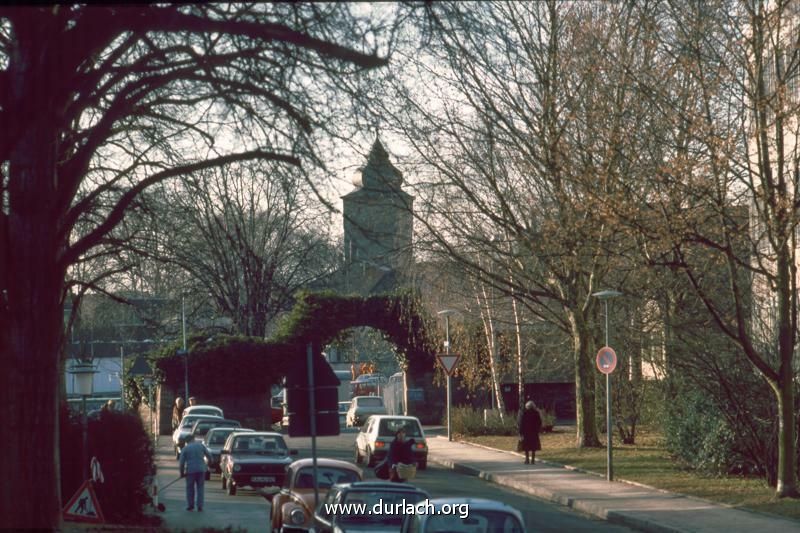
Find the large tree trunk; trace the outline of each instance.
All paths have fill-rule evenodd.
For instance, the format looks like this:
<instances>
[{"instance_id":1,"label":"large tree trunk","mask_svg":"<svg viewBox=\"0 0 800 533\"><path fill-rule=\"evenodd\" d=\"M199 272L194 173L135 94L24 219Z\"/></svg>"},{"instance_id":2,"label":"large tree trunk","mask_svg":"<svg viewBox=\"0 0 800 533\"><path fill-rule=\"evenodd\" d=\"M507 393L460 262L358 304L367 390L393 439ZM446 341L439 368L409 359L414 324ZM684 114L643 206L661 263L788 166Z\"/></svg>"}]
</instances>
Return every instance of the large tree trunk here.
<instances>
[{"instance_id":1,"label":"large tree trunk","mask_svg":"<svg viewBox=\"0 0 800 533\"><path fill-rule=\"evenodd\" d=\"M61 503L59 465L58 393L61 380L59 375L62 334L62 314L61 299L65 272L57 265L60 246L57 226L51 222L56 209L55 180L56 135L46 123L47 117L40 117L42 124L32 125L20 141L10 165L11 180L8 242L11 252L8 268L7 303L10 313L9 320L2 327L3 371L0 375L0 425L3 429L3 452L0 457L3 481L0 493L0 521L5 529L30 528L53 529L59 525Z\"/></svg>"},{"instance_id":2,"label":"large tree trunk","mask_svg":"<svg viewBox=\"0 0 800 533\"><path fill-rule=\"evenodd\" d=\"M576 404L576 446L581 447L600 447L601 444L597 432L597 427L595 413L595 373L592 354L590 352L590 335L584 321L574 314L570 314L570 322L572 329L575 376Z\"/></svg>"},{"instance_id":3,"label":"large tree trunk","mask_svg":"<svg viewBox=\"0 0 800 533\"><path fill-rule=\"evenodd\" d=\"M778 455L778 475L776 491L778 497L800 497L797 486L796 457L796 427L793 384L794 373L793 369L794 339L795 328L793 310L792 278L796 275L791 267L794 260L792 252L787 245L778 249L777 272L778 298L778 347L780 359L780 365L778 373L778 383L772 384L777 396L779 415Z\"/></svg>"}]
</instances>

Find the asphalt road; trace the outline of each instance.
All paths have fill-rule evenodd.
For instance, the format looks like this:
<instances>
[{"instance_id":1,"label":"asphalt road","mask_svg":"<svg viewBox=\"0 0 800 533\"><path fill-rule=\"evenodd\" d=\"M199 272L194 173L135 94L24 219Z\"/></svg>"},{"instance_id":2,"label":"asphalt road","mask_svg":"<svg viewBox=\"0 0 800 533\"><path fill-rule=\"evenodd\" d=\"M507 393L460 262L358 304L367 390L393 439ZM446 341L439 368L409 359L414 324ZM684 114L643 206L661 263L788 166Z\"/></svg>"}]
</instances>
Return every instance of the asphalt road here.
<instances>
[{"instance_id":1,"label":"asphalt road","mask_svg":"<svg viewBox=\"0 0 800 533\"><path fill-rule=\"evenodd\" d=\"M434 497L456 496L489 498L510 504L522 512L526 522L527 531L556 532L628 532L634 530L612 524L594 517L581 514L562 506L540 500L527 495L492 484L478 478L459 474L433 463L429 463L427 469L419 472L413 484L425 489ZM342 429L343 433L336 437L322 437L317 439L318 455L323 456L354 461L353 446L356 434L356 429ZM311 445L311 438L286 439L290 446L299 450L299 457L310 457ZM375 479L371 468L365 468L365 478Z\"/></svg>"},{"instance_id":2,"label":"asphalt road","mask_svg":"<svg viewBox=\"0 0 800 533\"><path fill-rule=\"evenodd\" d=\"M478 478L459 474L430 462L426 470L419 472L414 484L426 490L434 497L454 496L481 497L506 502L521 511L525 519L527 531L560 532L620 532L633 530L608 523L594 517L581 514L567 508L489 483ZM165 504L166 510L162 515L165 527L174 531L191 531L209 527L223 529L229 526L235 531L239 529L256 532L268 531L269 503L254 490L244 488L237 491L237 496L228 496L221 488L221 483L218 475L213 475L210 481L206 482L206 505L203 513L184 511L184 482L180 480L160 492L160 501ZM318 456L322 456L353 461L353 446L356 429L343 429L341 435L334 437L322 437L317 439ZM177 477L177 464L169 446L169 437L161 437L158 458L158 473L159 483L162 487ZM299 450L299 457L311 457L311 438L287 438L288 445ZM365 479L375 479L371 468L365 468Z\"/></svg>"}]
</instances>

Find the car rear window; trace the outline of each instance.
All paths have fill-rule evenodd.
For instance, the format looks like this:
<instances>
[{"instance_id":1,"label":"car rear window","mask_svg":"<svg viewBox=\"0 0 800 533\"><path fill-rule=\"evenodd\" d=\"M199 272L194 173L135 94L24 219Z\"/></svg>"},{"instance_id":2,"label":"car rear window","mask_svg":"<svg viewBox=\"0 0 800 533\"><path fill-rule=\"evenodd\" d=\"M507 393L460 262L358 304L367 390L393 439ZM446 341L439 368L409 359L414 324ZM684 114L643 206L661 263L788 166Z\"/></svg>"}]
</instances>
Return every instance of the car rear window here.
<instances>
[{"instance_id":1,"label":"car rear window","mask_svg":"<svg viewBox=\"0 0 800 533\"><path fill-rule=\"evenodd\" d=\"M326 490L335 484L353 483L360 480L358 473L352 470L329 467L318 467L317 472L317 482L318 488ZM313 469L310 467L304 467L296 474L295 485L295 489L309 489L314 487L314 482Z\"/></svg>"},{"instance_id":2,"label":"car rear window","mask_svg":"<svg viewBox=\"0 0 800 533\"><path fill-rule=\"evenodd\" d=\"M216 431L211 434L209 444L219 445L223 445L228 437L232 431Z\"/></svg>"},{"instance_id":3,"label":"car rear window","mask_svg":"<svg viewBox=\"0 0 800 533\"><path fill-rule=\"evenodd\" d=\"M384 406L382 398L378 397L369 397L367 398L361 398L357 401L359 406L368 407L380 407Z\"/></svg>"},{"instance_id":4,"label":"car rear window","mask_svg":"<svg viewBox=\"0 0 800 533\"><path fill-rule=\"evenodd\" d=\"M377 504L385 509L404 509L406 505L412 505L427 499L427 495L417 491L349 491L341 503L355 505L344 508L351 511L359 508L354 506L366 505L366 509L373 509ZM384 526L399 526L404 518L402 513L385 514L375 513L354 513L339 515L337 522L341 524L380 524Z\"/></svg>"},{"instance_id":5,"label":"car rear window","mask_svg":"<svg viewBox=\"0 0 800 533\"><path fill-rule=\"evenodd\" d=\"M288 453L288 449L282 437L278 436L248 435L243 435L235 438L234 442L232 443L234 452L261 452Z\"/></svg>"},{"instance_id":6,"label":"car rear window","mask_svg":"<svg viewBox=\"0 0 800 533\"><path fill-rule=\"evenodd\" d=\"M402 419L385 418L380 421L379 431L378 431L380 436L394 436L398 430L405 429L406 437L417 438L423 437L419 424L416 420Z\"/></svg>"}]
</instances>

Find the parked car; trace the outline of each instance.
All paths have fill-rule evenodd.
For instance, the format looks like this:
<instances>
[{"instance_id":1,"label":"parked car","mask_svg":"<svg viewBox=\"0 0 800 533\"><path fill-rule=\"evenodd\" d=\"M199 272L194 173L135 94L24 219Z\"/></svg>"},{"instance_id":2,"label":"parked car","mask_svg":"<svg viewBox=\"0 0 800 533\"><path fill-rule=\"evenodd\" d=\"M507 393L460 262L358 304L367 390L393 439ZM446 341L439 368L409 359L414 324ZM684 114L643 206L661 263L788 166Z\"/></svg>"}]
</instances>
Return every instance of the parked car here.
<instances>
[{"instance_id":1,"label":"parked car","mask_svg":"<svg viewBox=\"0 0 800 533\"><path fill-rule=\"evenodd\" d=\"M385 406L382 397L378 396L357 396L352 399L351 404L347 412L346 423L347 427L356 427L362 425L367 419L371 415L387 414Z\"/></svg>"},{"instance_id":2,"label":"parked car","mask_svg":"<svg viewBox=\"0 0 800 533\"><path fill-rule=\"evenodd\" d=\"M314 520L314 533L344 533L356 531L400 531L403 517L402 513L388 514L371 514L368 509L372 509L377 504L404 509L406 505L412 505L431 498L426 491L405 483L377 482L370 481L334 485L327 494L323 504L350 506L351 514L342 514L329 513L330 508L320 504L315 513ZM359 512L355 506L363 506Z\"/></svg>"},{"instance_id":3,"label":"parked car","mask_svg":"<svg viewBox=\"0 0 800 533\"><path fill-rule=\"evenodd\" d=\"M184 415L178 428L173 433L172 438L176 456L178 458L181 450L185 444L185 439L187 435L191 434L194 424L199 420L223 420L222 417L211 416L198 414L191 414L187 415Z\"/></svg>"},{"instance_id":4,"label":"parked car","mask_svg":"<svg viewBox=\"0 0 800 533\"><path fill-rule=\"evenodd\" d=\"M266 496L271 502L271 523L272 531L307 531L312 527L313 521L314 491L314 477L311 458L298 460L289 465L283 485L279 490L278 487L265 489ZM346 461L324 458L318 458L316 480L320 502L326 497L328 491L336 484L350 483L363 480L363 474L360 468Z\"/></svg>"},{"instance_id":5,"label":"parked car","mask_svg":"<svg viewBox=\"0 0 800 533\"><path fill-rule=\"evenodd\" d=\"M436 533L445 531L452 532L491 533L499 532L508 533L525 533L524 520L521 513L510 505L498 501L476 498L443 498L428 501L431 507L426 513L404 514L400 532L405 533ZM445 507L454 513L443 514L441 510Z\"/></svg>"},{"instance_id":6,"label":"parked car","mask_svg":"<svg viewBox=\"0 0 800 533\"><path fill-rule=\"evenodd\" d=\"M347 418L347 413L351 404L351 401L345 401L341 402L338 402L338 406L339 418L340 426L345 426Z\"/></svg>"},{"instance_id":7,"label":"parked car","mask_svg":"<svg viewBox=\"0 0 800 533\"><path fill-rule=\"evenodd\" d=\"M286 468L293 460L291 455L297 455L297 450L289 450L281 434L274 432L233 432L227 439L223 448L220 453L220 464L222 488L227 491L227 495L235 495L239 487L247 486L254 488L273 486L280 486L284 481L286 473Z\"/></svg>"},{"instance_id":8,"label":"parked car","mask_svg":"<svg viewBox=\"0 0 800 533\"><path fill-rule=\"evenodd\" d=\"M241 427L241 423L239 421L230 419L217 419L201 418L196 421L192 427L191 434L194 435L195 441L203 443L205 442L205 437L209 430L215 427Z\"/></svg>"},{"instance_id":9,"label":"parked car","mask_svg":"<svg viewBox=\"0 0 800 533\"><path fill-rule=\"evenodd\" d=\"M400 428L405 429L407 438L413 438L415 442L412 448L418 469L423 470L427 467L428 448L424 432L418 418L410 416L372 415L357 434L354 446L356 463L366 462L367 466L372 466L386 457L390 444L394 440L396 433Z\"/></svg>"},{"instance_id":10,"label":"parked car","mask_svg":"<svg viewBox=\"0 0 800 533\"><path fill-rule=\"evenodd\" d=\"M192 415L200 415L217 416L221 418L224 418L223 410L217 406L209 405L196 405L194 406L190 406L185 408L183 412L183 416Z\"/></svg>"},{"instance_id":11,"label":"parked car","mask_svg":"<svg viewBox=\"0 0 800 533\"><path fill-rule=\"evenodd\" d=\"M241 432L251 432L255 430L239 427L214 427L209 430L205 437L205 445L211 455L211 459L206 458L206 462L209 472L213 472L220 473L220 467L219 463L221 450L222 450L227 439L234 431Z\"/></svg>"}]
</instances>

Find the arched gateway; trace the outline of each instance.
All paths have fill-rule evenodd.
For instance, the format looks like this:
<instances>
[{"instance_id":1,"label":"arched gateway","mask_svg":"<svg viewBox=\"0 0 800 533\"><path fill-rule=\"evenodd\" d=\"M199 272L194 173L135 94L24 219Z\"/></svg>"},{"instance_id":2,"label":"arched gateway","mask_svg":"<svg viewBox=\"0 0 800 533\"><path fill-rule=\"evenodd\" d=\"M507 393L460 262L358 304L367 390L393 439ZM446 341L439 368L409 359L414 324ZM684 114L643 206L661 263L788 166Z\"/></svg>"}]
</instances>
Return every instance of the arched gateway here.
<instances>
[{"instance_id":1,"label":"arched gateway","mask_svg":"<svg viewBox=\"0 0 800 533\"><path fill-rule=\"evenodd\" d=\"M286 318L279 332L269 341L261 341L253 338L220 336L206 339L196 338L189 345L188 375L192 390L203 391L204 401L218 400L233 406L238 398L268 397L271 385L279 383L297 364L303 364L308 343L312 343L317 351L335 339L341 331L355 327L366 326L382 332L386 340L396 345L400 367L405 370L408 389L416 392L408 401L408 412L427 423L440 422L445 399L440 388L433 385L436 344L426 325L431 321L411 293L366 296L343 296L326 293L301 293L292 311ZM183 385L185 366L184 356L171 354L158 360L157 365L163 376L165 388L180 391Z\"/></svg>"},{"instance_id":2,"label":"arched gateway","mask_svg":"<svg viewBox=\"0 0 800 533\"><path fill-rule=\"evenodd\" d=\"M425 422L439 422L444 408L444 392L433 385L434 353L435 346L425 325L431 321L421 309L410 288L413 268L412 240L413 197L402 190L403 174L393 166L383 145L376 139L363 168L355 175L353 191L342 197L344 230L345 266L312 288L317 291L299 295L295 306L276 335L267 341L238 337L199 338L189 346L188 371L192 391L202 391L205 401L215 400L231 406L231 414L270 410L268 406L253 405L269 399L269 389L291 371L292 365L305 360L307 343L312 343L318 351L335 339L342 330L365 326L380 331L397 349L400 368L404 370L407 395L405 404L409 413L418 416ZM167 387L162 389L161 404L171 405L174 397L169 391L182 391L186 360L167 351L157 364L165 376Z\"/></svg>"}]
</instances>

